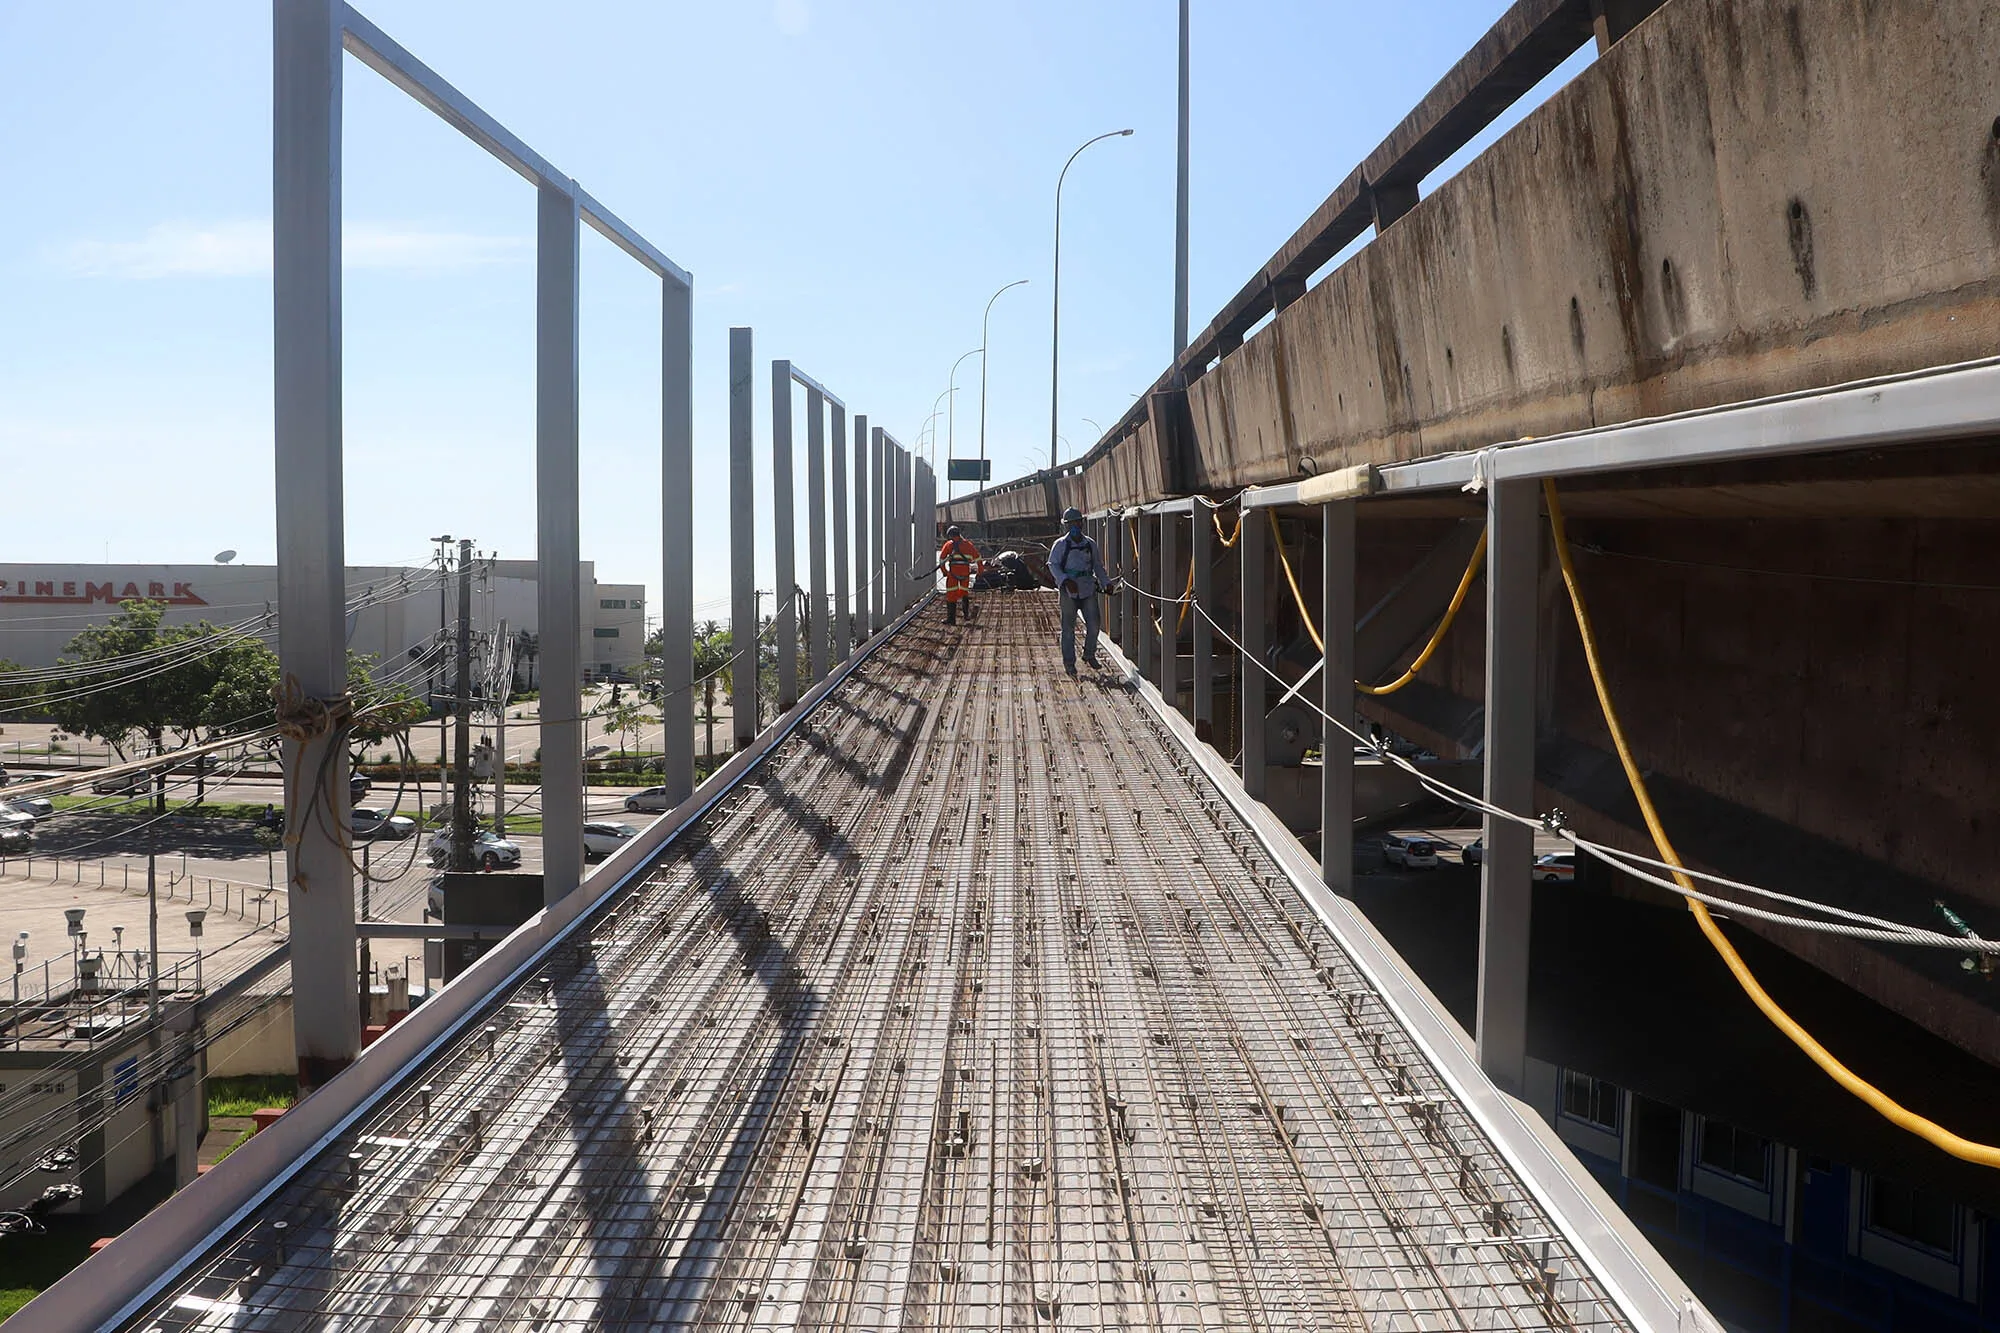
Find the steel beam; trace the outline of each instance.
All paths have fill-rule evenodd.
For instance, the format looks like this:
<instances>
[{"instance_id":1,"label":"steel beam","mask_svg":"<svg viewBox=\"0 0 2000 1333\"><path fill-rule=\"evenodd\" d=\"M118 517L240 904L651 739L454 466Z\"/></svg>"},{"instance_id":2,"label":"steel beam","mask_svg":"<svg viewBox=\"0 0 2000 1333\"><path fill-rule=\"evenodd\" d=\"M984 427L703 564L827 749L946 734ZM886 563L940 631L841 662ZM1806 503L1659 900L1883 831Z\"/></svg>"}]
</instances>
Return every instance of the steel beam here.
<instances>
[{"instance_id":1,"label":"steel beam","mask_svg":"<svg viewBox=\"0 0 2000 1333\"><path fill-rule=\"evenodd\" d=\"M871 427L871 476L873 480L873 507L870 540L872 590L871 601L872 616L871 631L878 631L887 624L891 595L887 579L888 563L886 551L886 539L889 525L887 513L891 492L887 469L887 452L881 427Z\"/></svg>"},{"instance_id":2,"label":"steel beam","mask_svg":"<svg viewBox=\"0 0 2000 1333\"><path fill-rule=\"evenodd\" d=\"M280 668L305 700L338 701L346 695L344 555L341 274L342 87L341 5L328 0L277 0L273 7L274 327L274 411ZM346 844L349 826L348 755L343 732L310 725L315 709L300 708L295 725L306 738L283 741L287 819L286 883L291 937L313 945L293 951L295 1049L302 1086L318 1087L354 1060L360 1048L352 869ZM314 817L321 800L330 804L334 817Z\"/></svg>"},{"instance_id":3,"label":"steel beam","mask_svg":"<svg viewBox=\"0 0 2000 1333\"><path fill-rule=\"evenodd\" d=\"M1215 614L1216 608L1213 592L1213 511L1196 504L1191 515L1191 558L1193 569L1195 607L1190 611L1192 698L1191 718L1198 736L1205 740L1212 740L1214 718L1213 633L1206 616Z\"/></svg>"},{"instance_id":4,"label":"steel beam","mask_svg":"<svg viewBox=\"0 0 2000 1333\"><path fill-rule=\"evenodd\" d=\"M827 609L825 455L825 397L819 389L812 388L807 391L808 430L807 489L808 511L808 611L806 628L808 639L808 669L810 684L823 679L827 669Z\"/></svg>"},{"instance_id":5,"label":"steel beam","mask_svg":"<svg viewBox=\"0 0 2000 1333\"><path fill-rule=\"evenodd\" d=\"M1323 505L1323 581L1322 632L1324 643L1324 666L1321 673L1322 707L1328 716L1350 726L1355 715L1356 501L1340 500ZM1353 818L1355 781L1354 748L1350 736L1331 724L1322 722L1321 879L1328 889L1349 898L1353 890Z\"/></svg>"},{"instance_id":6,"label":"steel beam","mask_svg":"<svg viewBox=\"0 0 2000 1333\"><path fill-rule=\"evenodd\" d=\"M1509 480L1488 486L1487 629L1484 728L1484 793L1489 803L1522 815L1533 815L1537 634L1537 589L1540 550L1539 489L1533 480ZM1488 814L1484 820L1475 1034L1479 1064L1498 1086L1519 1096L1525 1085L1525 1073L1533 846L1533 829Z\"/></svg>"},{"instance_id":7,"label":"steel beam","mask_svg":"<svg viewBox=\"0 0 2000 1333\"><path fill-rule=\"evenodd\" d=\"M579 279L580 213L576 198L553 185L538 188L537 295L537 557L544 877L545 902L555 903L577 888L583 877L582 643L583 629L580 582L579 370Z\"/></svg>"},{"instance_id":8,"label":"steel beam","mask_svg":"<svg viewBox=\"0 0 2000 1333\"><path fill-rule=\"evenodd\" d=\"M755 524L753 386L753 335L748 326L730 329L729 409L730 413L730 536L731 566L732 728L736 753L746 751L759 730L757 707L758 637L755 591Z\"/></svg>"},{"instance_id":9,"label":"steel beam","mask_svg":"<svg viewBox=\"0 0 2000 1333\"><path fill-rule=\"evenodd\" d=\"M1179 708L1179 644L1184 604L1164 601L1160 606L1161 628L1158 684L1162 697L1170 707ZM1186 577L1179 572L1181 568L1179 534L1184 520L1177 516L1161 513L1155 519L1158 535L1161 597L1178 599L1187 586Z\"/></svg>"},{"instance_id":10,"label":"steel beam","mask_svg":"<svg viewBox=\"0 0 2000 1333\"><path fill-rule=\"evenodd\" d=\"M848 571L852 566L852 553L848 547L848 408L838 401L829 405L835 417L828 431L834 467L834 493L831 500L834 513L834 615L832 619L832 650L835 662L843 662L854 649L854 619L848 607Z\"/></svg>"},{"instance_id":11,"label":"steel beam","mask_svg":"<svg viewBox=\"0 0 2000 1333\"><path fill-rule=\"evenodd\" d=\"M1267 539L1263 525L1246 520L1239 531L1240 593L1241 692L1239 702L1241 722L1241 770L1246 794L1260 802L1265 796L1265 703L1267 695L1264 657L1268 630L1263 608Z\"/></svg>"},{"instance_id":12,"label":"steel beam","mask_svg":"<svg viewBox=\"0 0 2000 1333\"><path fill-rule=\"evenodd\" d=\"M854 599L852 609L852 640L857 646L869 637L873 626L872 591L871 523L872 515L871 491L875 475L870 465L870 429L866 414L856 414L853 427L853 496L854 512L853 543Z\"/></svg>"},{"instance_id":13,"label":"steel beam","mask_svg":"<svg viewBox=\"0 0 2000 1333\"><path fill-rule=\"evenodd\" d=\"M684 800L694 789L693 586L693 411L691 289L663 278L662 361L662 533L663 583L659 609L662 639L661 687L665 786L670 805Z\"/></svg>"},{"instance_id":14,"label":"steel beam","mask_svg":"<svg viewBox=\"0 0 2000 1333\"><path fill-rule=\"evenodd\" d=\"M777 662L778 712L782 714L796 704L798 693L798 625L796 613L795 484L793 461L792 367L788 361L774 361L771 368L772 420L774 593L773 631Z\"/></svg>"}]
</instances>

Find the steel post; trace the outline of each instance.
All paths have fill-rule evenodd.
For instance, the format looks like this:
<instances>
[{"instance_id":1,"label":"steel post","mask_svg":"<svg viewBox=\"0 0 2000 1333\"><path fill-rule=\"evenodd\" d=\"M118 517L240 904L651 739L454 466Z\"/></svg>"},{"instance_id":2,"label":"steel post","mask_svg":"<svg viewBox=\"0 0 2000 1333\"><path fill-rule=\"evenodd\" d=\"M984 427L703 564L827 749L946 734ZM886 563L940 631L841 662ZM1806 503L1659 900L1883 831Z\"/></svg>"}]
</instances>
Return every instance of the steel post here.
<instances>
[{"instance_id":1,"label":"steel post","mask_svg":"<svg viewBox=\"0 0 2000 1333\"><path fill-rule=\"evenodd\" d=\"M1264 595L1267 539L1264 524L1246 521L1241 528L1238 544L1241 574L1239 591L1241 660L1241 768L1245 792L1260 801L1266 793L1265 769L1266 737L1265 710L1267 683L1264 660L1268 627L1264 611Z\"/></svg>"},{"instance_id":2,"label":"steel post","mask_svg":"<svg viewBox=\"0 0 2000 1333\"><path fill-rule=\"evenodd\" d=\"M792 428L792 369L788 361L774 361L771 368L772 416L774 595L773 632L777 663L777 713L781 715L794 707L798 696L798 627L796 608L795 509Z\"/></svg>"},{"instance_id":3,"label":"steel post","mask_svg":"<svg viewBox=\"0 0 2000 1333\"><path fill-rule=\"evenodd\" d=\"M757 715L758 627L755 594L753 427L753 340L751 328L735 327L730 330L730 450L732 714L733 747L737 753L749 748L760 728Z\"/></svg>"},{"instance_id":4,"label":"steel post","mask_svg":"<svg viewBox=\"0 0 2000 1333\"><path fill-rule=\"evenodd\" d=\"M870 541L872 512L871 491L876 476L870 465L870 430L866 414L856 414L853 427L853 497L854 511L853 540L854 600L852 608L852 639L857 647L871 636L873 622Z\"/></svg>"},{"instance_id":5,"label":"steel post","mask_svg":"<svg viewBox=\"0 0 2000 1333\"><path fill-rule=\"evenodd\" d=\"M824 677L828 668L827 641L826 494L826 463L825 398L818 389L807 390L808 431L807 460L808 550L807 566L808 612L806 626L808 641L808 684L815 684Z\"/></svg>"},{"instance_id":6,"label":"steel post","mask_svg":"<svg viewBox=\"0 0 2000 1333\"><path fill-rule=\"evenodd\" d=\"M1136 512L1128 512L1121 520L1119 537L1120 565L1127 575L1119 597L1119 619L1126 637L1119 642L1129 651L1136 653L1142 640L1138 608L1139 599L1134 591L1135 579L1143 586L1145 571L1134 547L1139 533L1140 517Z\"/></svg>"},{"instance_id":7,"label":"steel post","mask_svg":"<svg viewBox=\"0 0 2000 1333\"><path fill-rule=\"evenodd\" d=\"M1192 720L1197 735L1206 740L1212 739L1214 718L1213 633L1206 616L1215 614L1213 591L1213 513L1197 499L1192 508L1190 555L1193 571L1193 595L1195 603L1188 616L1191 634Z\"/></svg>"},{"instance_id":8,"label":"steel post","mask_svg":"<svg viewBox=\"0 0 2000 1333\"><path fill-rule=\"evenodd\" d=\"M583 629L580 583L579 368L579 267L580 211L576 197L549 184L538 188L537 297L537 441L538 611L540 640L541 760L545 902L554 903L578 887L583 875L582 645Z\"/></svg>"},{"instance_id":9,"label":"steel post","mask_svg":"<svg viewBox=\"0 0 2000 1333\"><path fill-rule=\"evenodd\" d=\"M1139 511L1131 516L1129 541L1136 542L1136 583L1128 583L1128 612L1134 619L1134 664L1141 678L1152 679L1155 674L1155 660L1159 637L1155 615L1159 608L1151 598L1158 595L1159 573L1156 557L1150 541L1151 516Z\"/></svg>"},{"instance_id":10,"label":"steel post","mask_svg":"<svg viewBox=\"0 0 2000 1333\"><path fill-rule=\"evenodd\" d=\"M871 632L881 631L888 623L892 594L887 578L888 566L886 539L889 529L888 508L892 494L892 487L888 478L887 449L882 428L874 427L871 431L871 464L874 481L874 501L870 540L872 572L874 591L871 601L873 616Z\"/></svg>"},{"instance_id":11,"label":"steel post","mask_svg":"<svg viewBox=\"0 0 2000 1333\"><path fill-rule=\"evenodd\" d=\"M308 700L338 701L346 695L341 320L342 41L340 0L275 0L273 7L274 401L279 648L282 678ZM282 744L287 802L286 886L291 936L313 947L293 949L295 1047L302 1086L318 1087L351 1062L359 1052L360 1028L354 992L356 944L352 870L346 847L349 825L348 756L342 733L313 726L314 709L296 709L296 733ZM311 817L322 800L332 805L334 818Z\"/></svg>"},{"instance_id":12,"label":"steel post","mask_svg":"<svg viewBox=\"0 0 2000 1333\"><path fill-rule=\"evenodd\" d=\"M1101 522L1099 552L1107 579L1115 581L1125 568L1119 557L1122 546L1121 518L1116 514L1108 514ZM1122 648L1125 642L1119 614L1121 597L1108 593L1102 594L1101 618L1101 631Z\"/></svg>"},{"instance_id":13,"label":"steel post","mask_svg":"<svg viewBox=\"0 0 2000 1333\"><path fill-rule=\"evenodd\" d=\"M1533 479L1499 481L1488 485L1487 630L1484 724L1484 793L1489 803L1522 815L1533 814L1537 633L1537 587L1540 554L1539 487ZM1479 1064L1500 1087L1517 1095L1524 1089L1532 893L1533 829L1488 814L1484 820L1475 1034Z\"/></svg>"},{"instance_id":14,"label":"steel post","mask_svg":"<svg viewBox=\"0 0 2000 1333\"><path fill-rule=\"evenodd\" d=\"M1179 709L1179 634L1185 606L1167 600L1160 605L1161 629L1158 687L1168 707ZM1159 549L1160 591L1164 598L1178 599L1186 588L1185 576L1180 574L1179 530L1180 516L1163 512L1157 519Z\"/></svg>"},{"instance_id":15,"label":"steel post","mask_svg":"<svg viewBox=\"0 0 2000 1333\"><path fill-rule=\"evenodd\" d=\"M914 600L912 569L913 560L912 497L913 459L908 450L898 446L896 473L895 564L894 571L898 593L898 610L906 609Z\"/></svg>"},{"instance_id":16,"label":"steel post","mask_svg":"<svg viewBox=\"0 0 2000 1333\"><path fill-rule=\"evenodd\" d=\"M693 412L691 287L664 277L662 323L662 535L663 577L660 607L662 641L661 700L665 781L669 805L677 805L694 789L693 584Z\"/></svg>"},{"instance_id":17,"label":"steel post","mask_svg":"<svg viewBox=\"0 0 2000 1333\"><path fill-rule=\"evenodd\" d=\"M1356 502L1341 499L1323 505L1323 593L1321 623L1325 649L1321 680L1323 709L1328 716L1350 727L1355 716L1355 652ZM1353 875L1354 748L1351 737L1331 723L1322 723L1321 879L1331 890L1352 897Z\"/></svg>"},{"instance_id":18,"label":"steel post","mask_svg":"<svg viewBox=\"0 0 2000 1333\"><path fill-rule=\"evenodd\" d=\"M831 420L829 428L831 479L832 583L831 654L834 663L844 661L852 651L853 643L850 603L851 552L849 536L849 500L846 443L847 419L845 406L834 404L831 408Z\"/></svg>"}]
</instances>

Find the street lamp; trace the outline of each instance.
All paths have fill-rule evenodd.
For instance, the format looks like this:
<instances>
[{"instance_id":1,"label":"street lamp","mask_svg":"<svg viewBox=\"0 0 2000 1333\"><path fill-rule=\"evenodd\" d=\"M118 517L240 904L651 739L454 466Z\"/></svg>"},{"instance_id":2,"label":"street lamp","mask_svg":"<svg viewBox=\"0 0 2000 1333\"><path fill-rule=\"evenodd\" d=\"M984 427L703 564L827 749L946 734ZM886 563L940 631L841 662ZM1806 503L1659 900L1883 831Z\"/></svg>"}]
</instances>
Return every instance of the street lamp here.
<instances>
[{"instance_id":1,"label":"street lamp","mask_svg":"<svg viewBox=\"0 0 2000 1333\"><path fill-rule=\"evenodd\" d=\"M984 349L981 345L961 355L954 363L948 378L947 427L947 500L952 499L952 479L950 475L950 462L955 456L955 376L958 366L971 356L983 353Z\"/></svg>"},{"instance_id":2,"label":"street lamp","mask_svg":"<svg viewBox=\"0 0 2000 1333\"><path fill-rule=\"evenodd\" d=\"M1015 286L1024 285L1030 280L1022 279L1004 285L990 297L982 317L980 437L980 461L982 465L976 504L976 520L983 531L986 519L984 505L986 446L985 431L987 411L987 369L990 359L986 353L988 342L988 325L991 309L998 296Z\"/></svg>"},{"instance_id":3,"label":"street lamp","mask_svg":"<svg viewBox=\"0 0 2000 1333\"><path fill-rule=\"evenodd\" d=\"M1099 135L1087 141L1072 153L1059 174L1055 200L1051 357L1051 470L1057 466L1057 425L1059 382L1060 240L1061 230L1061 197L1062 187L1068 169L1082 152L1093 144L1112 137L1128 137L1135 131L1128 128Z\"/></svg>"},{"instance_id":4,"label":"street lamp","mask_svg":"<svg viewBox=\"0 0 2000 1333\"><path fill-rule=\"evenodd\" d=\"M948 396L955 394L955 389L949 387L934 399L933 409L926 421L926 425L931 427L932 445L930 457L931 465L935 468L935 432L933 423L938 415L943 415L944 411L941 405ZM920 429L919 435L923 434Z\"/></svg>"}]
</instances>

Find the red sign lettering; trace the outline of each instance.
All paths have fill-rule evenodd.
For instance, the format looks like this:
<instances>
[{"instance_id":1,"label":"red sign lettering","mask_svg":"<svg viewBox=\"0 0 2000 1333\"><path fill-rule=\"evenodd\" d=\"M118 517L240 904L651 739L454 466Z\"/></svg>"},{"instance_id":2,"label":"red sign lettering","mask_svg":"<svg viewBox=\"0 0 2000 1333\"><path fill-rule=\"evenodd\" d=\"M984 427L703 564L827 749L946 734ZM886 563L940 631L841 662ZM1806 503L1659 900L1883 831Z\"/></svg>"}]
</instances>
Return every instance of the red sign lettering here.
<instances>
[{"instance_id":1,"label":"red sign lettering","mask_svg":"<svg viewBox=\"0 0 2000 1333\"><path fill-rule=\"evenodd\" d=\"M83 580L81 593L78 580L61 580L58 594L58 581L46 579L0 581L0 604L34 604L39 603L81 605L112 604L144 597L174 606L207 606L207 601L196 592L192 583L179 581L173 582L169 593L165 584L156 581L148 582L142 595L138 581L125 581L121 591L115 581L93 582Z\"/></svg>"}]
</instances>

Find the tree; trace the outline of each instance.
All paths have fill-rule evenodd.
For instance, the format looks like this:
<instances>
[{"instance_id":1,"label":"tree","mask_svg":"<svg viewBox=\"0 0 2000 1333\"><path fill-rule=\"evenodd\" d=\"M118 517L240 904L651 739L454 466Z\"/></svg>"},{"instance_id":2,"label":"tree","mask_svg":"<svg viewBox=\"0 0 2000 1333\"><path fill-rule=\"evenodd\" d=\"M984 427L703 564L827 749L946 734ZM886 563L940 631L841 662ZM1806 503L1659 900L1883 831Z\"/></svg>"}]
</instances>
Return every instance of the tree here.
<instances>
[{"instance_id":1,"label":"tree","mask_svg":"<svg viewBox=\"0 0 2000 1333\"><path fill-rule=\"evenodd\" d=\"M539 656L539 642L538 635L524 629L515 633L515 657L518 664L525 667L525 684L524 689L531 690L535 688L535 665Z\"/></svg>"},{"instance_id":2,"label":"tree","mask_svg":"<svg viewBox=\"0 0 2000 1333\"><path fill-rule=\"evenodd\" d=\"M621 740L620 753L621 759L628 752L630 735L656 720L646 710L642 701L635 699L626 699L615 705L607 706L600 714L604 720L607 731L618 733Z\"/></svg>"},{"instance_id":3,"label":"tree","mask_svg":"<svg viewBox=\"0 0 2000 1333\"><path fill-rule=\"evenodd\" d=\"M273 688L279 677L278 659L260 639L231 635L207 622L171 627L162 625L164 603L133 599L105 624L84 630L69 642L61 659L64 664L83 668L102 663L101 672L81 671L49 706L50 715L62 730L103 740L122 758L135 739L143 739L157 755L232 734L269 715ZM205 797L205 771L197 769L197 802Z\"/></svg>"},{"instance_id":4,"label":"tree","mask_svg":"<svg viewBox=\"0 0 2000 1333\"><path fill-rule=\"evenodd\" d=\"M0 658L0 711L15 713L28 711L42 696L44 687L39 680L21 680L16 677L25 669L11 660Z\"/></svg>"},{"instance_id":5,"label":"tree","mask_svg":"<svg viewBox=\"0 0 2000 1333\"><path fill-rule=\"evenodd\" d=\"M349 736L356 762L369 746L379 744L431 716L428 704L401 682L382 683L373 678L376 658L348 651L347 656L347 688L352 701L354 721Z\"/></svg>"}]
</instances>

